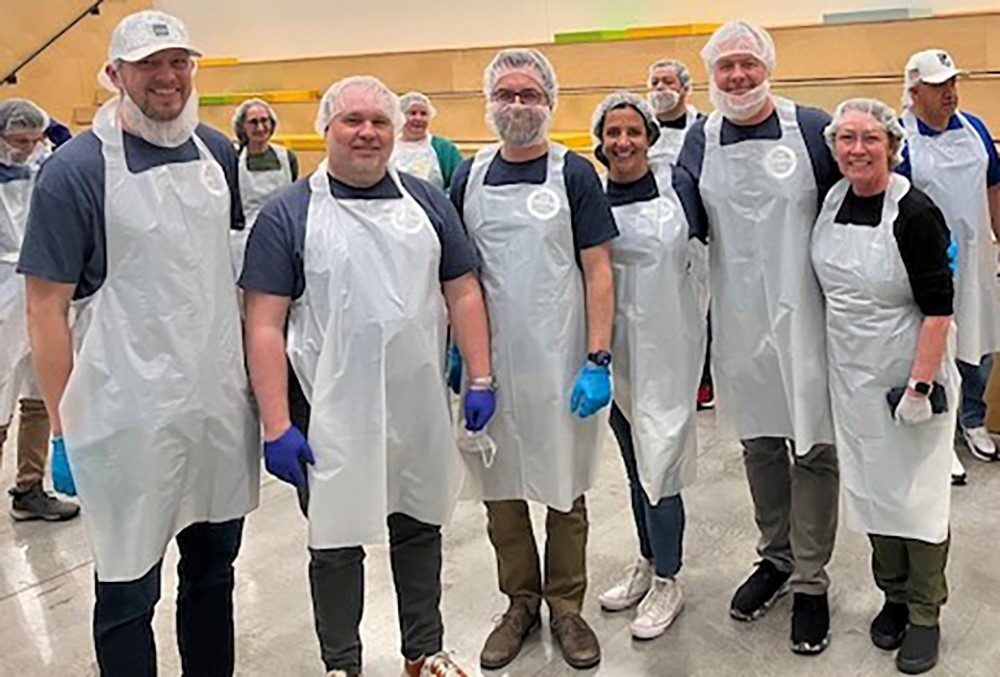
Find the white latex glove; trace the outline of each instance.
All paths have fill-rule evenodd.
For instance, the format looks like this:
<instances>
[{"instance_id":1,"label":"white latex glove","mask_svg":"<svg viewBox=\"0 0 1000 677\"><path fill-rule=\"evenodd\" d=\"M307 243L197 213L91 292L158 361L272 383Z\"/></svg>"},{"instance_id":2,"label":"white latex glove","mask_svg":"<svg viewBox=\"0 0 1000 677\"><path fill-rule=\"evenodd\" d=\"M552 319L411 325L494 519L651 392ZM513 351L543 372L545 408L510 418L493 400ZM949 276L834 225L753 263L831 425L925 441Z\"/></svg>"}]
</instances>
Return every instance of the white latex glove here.
<instances>
[{"instance_id":1,"label":"white latex glove","mask_svg":"<svg viewBox=\"0 0 1000 677\"><path fill-rule=\"evenodd\" d=\"M914 425L926 422L931 419L933 414L931 404L928 396L911 394L908 389L903 395L900 402L895 411L894 417L897 422L903 424Z\"/></svg>"}]
</instances>

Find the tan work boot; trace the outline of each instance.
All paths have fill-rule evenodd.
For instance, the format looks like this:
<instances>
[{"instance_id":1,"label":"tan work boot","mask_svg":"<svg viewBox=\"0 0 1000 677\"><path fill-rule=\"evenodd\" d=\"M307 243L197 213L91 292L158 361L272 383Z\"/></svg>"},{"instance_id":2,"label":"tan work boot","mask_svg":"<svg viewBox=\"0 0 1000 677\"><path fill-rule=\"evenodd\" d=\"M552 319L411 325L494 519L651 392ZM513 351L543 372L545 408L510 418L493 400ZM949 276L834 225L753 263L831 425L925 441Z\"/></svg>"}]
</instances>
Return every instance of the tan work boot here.
<instances>
[{"instance_id":1,"label":"tan work boot","mask_svg":"<svg viewBox=\"0 0 1000 677\"><path fill-rule=\"evenodd\" d=\"M565 662L575 669L587 669L595 666L600 662L601 656L598 640L592 629L579 614L567 614L552 619L550 626L553 635L559 643Z\"/></svg>"},{"instance_id":2,"label":"tan work boot","mask_svg":"<svg viewBox=\"0 0 1000 677\"><path fill-rule=\"evenodd\" d=\"M497 625L488 636L480 657L481 668L489 670L495 670L503 668L516 658L520 651L524 641L529 635L540 628L540 621L538 612L532 613L524 604L512 603Z\"/></svg>"}]
</instances>

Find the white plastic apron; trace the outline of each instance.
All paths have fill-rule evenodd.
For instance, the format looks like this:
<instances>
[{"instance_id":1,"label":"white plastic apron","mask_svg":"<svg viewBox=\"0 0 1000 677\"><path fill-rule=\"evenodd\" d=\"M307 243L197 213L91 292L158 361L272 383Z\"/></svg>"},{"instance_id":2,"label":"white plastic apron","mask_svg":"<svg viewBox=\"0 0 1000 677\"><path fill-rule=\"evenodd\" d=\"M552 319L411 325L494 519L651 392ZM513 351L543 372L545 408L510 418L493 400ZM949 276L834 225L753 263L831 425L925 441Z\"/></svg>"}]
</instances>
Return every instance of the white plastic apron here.
<instances>
[{"instance_id":1,"label":"white plastic apron","mask_svg":"<svg viewBox=\"0 0 1000 677\"><path fill-rule=\"evenodd\" d=\"M425 139L420 141L405 141L401 138L396 139L391 160L397 170L411 174L426 180L439 189L444 189L444 179L437 154L432 144L432 135L427 135Z\"/></svg>"},{"instance_id":2,"label":"white plastic apron","mask_svg":"<svg viewBox=\"0 0 1000 677\"><path fill-rule=\"evenodd\" d=\"M540 502L565 513L592 484L606 418L599 414L583 420L571 413L570 400L576 377L587 356L587 335L583 275L576 261L570 211L564 178L566 147L550 143L545 184L484 185L485 174L500 147L494 144L477 152L471 168L464 201L465 226L481 257L481 276L490 317L492 368L498 383L498 409L487 430L497 445L496 459L489 470L471 454L464 455L478 492L486 500L526 499Z\"/></svg>"},{"instance_id":3,"label":"white plastic apron","mask_svg":"<svg viewBox=\"0 0 1000 677\"><path fill-rule=\"evenodd\" d=\"M386 516L398 511L428 524L444 524L450 516L461 486L461 466L452 429L447 393L441 378L444 367L446 328L445 304L439 279L440 241L426 213L403 186L394 170L389 174L404 197L397 199L343 200L332 197L325 160L310 178L311 191L304 251L305 293L293 304L288 329L288 355L311 406L309 441L317 460L309 470L309 540L311 548L333 548L386 542Z\"/></svg>"},{"instance_id":4,"label":"white plastic apron","mask_svg":"<svg viewBox=\"0 0 1000 677\"><path fill-rule=\"evenodd\" d=\"M706 246L697 239L689 239L689 224L672 186L670 165L663 163L654 170L660 197L653 200L612 207L620 235L611 242L616 299L613 341L615 402L631 424L633 443L640 480L651 503L675 494L694 481L696 472L696 398L705 350L708 291L708 254Z\"/></svg>"},{"instance_id":5,"label":"white plastic apron","mask_svg":"<svg viewBox=\"0 0 1000 677\"><path fill-rule=\"evenodd\" d=\"M266 171L250 171L247 167L248 151L245 147L238 157L238 171L241 202L246 225L242 231L230 230L230 243L233 265L237 279L241 274L247 242L257 216L266 202L280 190L293 182L290 162L287 149L281 146L269 144L278 157L280 168Z\"/></svg>"},{"instance_id":6,"label":"white plastic apron","mask_svg":"<svg viewBox=\"0 0 1000 677\"><path fill-rule=\"evenodd\" d=\"M808 152L796 119L795 104L787 99L775 98L782 136L776 140L746 140L724 146L720 144L722 117L717 110L710 115L705 126L706 142L700 189L710 226L711 312L714 332L711 355L720 420L725 431L732 429L740 439L768 436L793 439L797 454L806 454L814 444L834 442L827 382L823 299L809 256L810 236L818 208L817 188Z\"/></svg>"},{"instance_id":7,"label":"white plastic apron","mask_svg":"<svg viewBox=\"0 0 1000 677\"><path fill-rule=\"evenodd\" d=\"M228 250L230 198L223 171L197 135L193 135L201 160L165 165L134 174L127 169L115 98L100 108L92 128L102 143L105 169L105 212L107 247L107 278L86 304L89 318L59 410L68 454L101 582L128 581L140 578L162 557L170 540L185 527L196 522L220 522L242 517L257 506L260 462L259 425L251 409L234 280Z\"/></svg>"},{"instance_id":8,"label":"white plastic apron","mask_svg":"<svg viewBox=\"0 0 1000 677\"><path fill-rule=\"evenodd\" d=\"M893 420L886 399L887 392L908 382L924 317L914 301L912 290L893 232L901 198L911 189L907 178L894 174L883 205L881 224L874 226L833 223L850 186L843 178L828 195L813 234L812 259L827 300L826 310L831 398L836 429L844 514L849 528L866 533L916 539L937 544L947 539L950 502L950 471L960 383L954 360L954 326L949 337L947 352L934 379L945 386L950 410L918 425L900 425Z\"/></svg>"},{"instance_id":9,"label":"white plastic apron","mask_svg":"<svg viewBox=\"0 0 1000 677\"><path fill-rule=\"evenodd\" d=\"M660 127L660 135L656 142L648 151L648 159L651 164L664 163L671 165L676 164L680 152L687 132L697 119L698 113L694 107L689 105L685 113L685 125L683 129L668 127Z\"/></svg>"},{"instance_id":10,"label":"white plastic apron","mask_svg":"<svg viewBox=\"0 0 1000 677\"><path fill-rule=\"evenodd\" d=\"M35 172L31 170L24 179L17 179L0 184L0 426L8 424L14 412L19 396L41 399L32 362L26 319L24 278L15 272L24 235Z\"/></svg>"},{"instance_id":11,"label":"white plastic apron","mask_svg":"<svg viewBox=\"0 0 1000 677\"><path fill-rule=\"evenodd\" d=\"M919 133L917 121L911 109L903 115L903 123L907 131L913 185L927 194L942 211L959 251L955 282L955 319L958 335L957 358L971 364L979 364L983 356L1000 350L1000 307L997 300L996 257L991 228L987 189L988 155L981 137L963 114L956 113L963 126L931 137Z\"/></svg>"}]
</instances>

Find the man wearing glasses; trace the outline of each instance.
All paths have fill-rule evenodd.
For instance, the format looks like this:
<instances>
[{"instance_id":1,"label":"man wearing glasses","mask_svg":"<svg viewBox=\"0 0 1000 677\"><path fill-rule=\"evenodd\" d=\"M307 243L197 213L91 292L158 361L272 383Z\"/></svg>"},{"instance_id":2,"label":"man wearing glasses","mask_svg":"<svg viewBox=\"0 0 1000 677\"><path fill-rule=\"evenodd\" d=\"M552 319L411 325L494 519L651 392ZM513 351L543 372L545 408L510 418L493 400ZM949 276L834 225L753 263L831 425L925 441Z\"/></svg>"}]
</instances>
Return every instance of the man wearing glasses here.
<instances>
[{"instance_id":1,"label":"man wearing glasses","mask_svg":"<svg viewBox=\"0 0 1000 677\"><path fill-rule=\"evenodd\" d=\"M601 438L602 421L594 415L610 402L609 354L613 311L613 287L608 242L619 234L596 172L585 159L546 139L559 88L551 65L543 55L529 48L500 51L485 71L487 119L500 139L458 168L450 192L481 259L481 273L490 319L493 370L497 381L499 411L487 429L497 446L495 461L487 468L477 455L465 455L472 476L486 502L489 537L496 551L500 589L509 599L509 608L487 639L480 658L483 669L501 669L517 656L525 638L540 627L540 609L543 598L549 607L551 628L567 663L582 670L600 662L598 639L580 615L586 587L586 546L588 527L584 493L591 485ZM528 511L528 500L547 505L545 567L542 575Z\"/></svg>"}]
</instances>

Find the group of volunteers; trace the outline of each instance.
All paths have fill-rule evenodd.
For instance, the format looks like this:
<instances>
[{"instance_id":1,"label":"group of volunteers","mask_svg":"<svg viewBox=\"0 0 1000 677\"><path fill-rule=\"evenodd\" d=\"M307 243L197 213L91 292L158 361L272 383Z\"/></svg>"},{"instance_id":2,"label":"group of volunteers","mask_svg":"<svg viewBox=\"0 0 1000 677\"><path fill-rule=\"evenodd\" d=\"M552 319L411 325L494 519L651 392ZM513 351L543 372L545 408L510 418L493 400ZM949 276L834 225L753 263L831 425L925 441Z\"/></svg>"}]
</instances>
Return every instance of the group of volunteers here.
<instances>
[{"instance_id":1,"label":"group of volunteers","mask_svg":"<svg viewBox=\"0 0 1000 677\"><path fill-rule=\"evenodd\" d=\"M442 533L463 488L484 502L500 590L510 602L479 655L482 669L504 669L541 625L544 601L553 638L569 666L585 670L602 660L598 638L581 614L587 586L588 490L593 484L608 414L625 466L641 556L599 600L608 612L637 608L629 630L639 640L659 637L679 614L685 511L681 490L695 481L697 394L706 391L709 305L713 375L721 430L740 439L757 524L759 561L729 603L732 618L753 622L792 590L791 651L817 655L830 643L829 574L840 503L850 527L870 535L874 579L886 600L869 628L875 646L896 652L898 670L916 675L936 664L949 538L949 477L963 474L952 449L958 422L975 457L998 459L984 424L983 388L1000 336L992 232L1000 233L1000 163L983 122L957 108L957 68L944 50L919 51L905 67L905 113L871 99L848 99L831 115L771 94L776 49L768 32L744 20L728 21L702 49L714 111L704 116L687 103L692 75L679 60L659 60L650 67L647 96L614 92L593 113L594 154L607 173L548 138L559 90L554 67L536 49L502 49L484 70L485 117L499 140L464 161L454 144L429 132L434 105L419 91L398 97L373 76L352 76L332 84L320 101L314 125L328 149L317 171L299 181L296 155L271 142L278 117L260 98L240 104L232 123L239 145L199 122L193 46L180 19L158 11L128 15L115 29L100 80L115 94L97 112L92 126L40 162L35 159L49 116L23 99L0 102L0 421L8 421L22 398L14 513L66 520L80 508L41 489L50 428L54 489L79 498L97 569L93 637L101 676L156 675L153 621L166 545L178 544L177 636L184 675L234 674L233 588L244 517L257 506L261 447L266 471L295 487L308 524L309 582L323 666L332 677L360 676L365 546L388 541L406 676L467 675L442 645ZM544 558L539 557L528 502L546 505ZM457 422L444 383L449 343L456 348L450 380L461 396Z\"/></svg>"}]
</instances>

